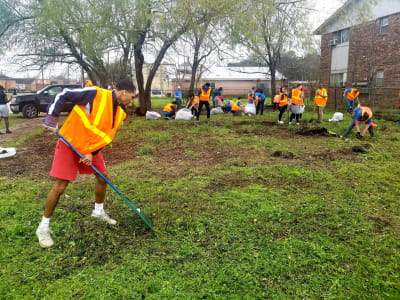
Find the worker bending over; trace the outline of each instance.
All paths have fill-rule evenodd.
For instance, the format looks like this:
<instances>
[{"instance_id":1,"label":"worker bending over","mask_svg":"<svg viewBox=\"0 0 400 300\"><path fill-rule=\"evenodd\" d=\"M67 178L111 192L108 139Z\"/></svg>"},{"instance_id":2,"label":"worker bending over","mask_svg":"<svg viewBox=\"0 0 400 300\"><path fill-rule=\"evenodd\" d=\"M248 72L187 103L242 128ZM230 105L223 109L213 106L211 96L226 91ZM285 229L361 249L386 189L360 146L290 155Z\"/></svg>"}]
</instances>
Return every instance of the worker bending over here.
<instances>
[{"instance_id":1,"label":"worker bending over","mask_svg":"<svg viewBox=\"0 0 400 300\"><path fill-rule=\"evenodd\" d=\"M372 138L374 135L374 129L377 125L374 123L372 118L373 116L372 112L370 108L365 106L358 106L355 111L354 111L352 116L352 120L350 124L341 138L343 139L346 138L353 128L355 126L357 131L356 136L359 139L363 139L364 136L367 130L368 130ZM360 124L365 121L365 126L362 132L360 130Z\"/></svg>"}]
</instances>

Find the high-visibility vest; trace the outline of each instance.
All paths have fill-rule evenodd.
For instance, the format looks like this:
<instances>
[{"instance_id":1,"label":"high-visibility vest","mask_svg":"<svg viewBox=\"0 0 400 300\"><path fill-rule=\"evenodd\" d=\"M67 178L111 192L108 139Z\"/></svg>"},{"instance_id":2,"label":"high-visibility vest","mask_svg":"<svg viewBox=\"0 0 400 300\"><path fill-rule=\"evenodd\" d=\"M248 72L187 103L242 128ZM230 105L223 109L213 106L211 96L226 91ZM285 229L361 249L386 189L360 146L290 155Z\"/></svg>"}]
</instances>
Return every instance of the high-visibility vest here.
<instances>
[{"instance_id":1,"label":"high-visibility vest","mask_svg":"<svg viewBox=\"0 0 400 300\"><path fill-rule=\"evenodd\" d=\"M240 103L241 104L239 100L235 101L232 105L232 107L231 111L237 111L243 108L241 107Z\"/></svg>"},{"instance_id":2,"label":"high-visibility vest","mask_svg":"<svg viewBox=\"0 0 400 300\"><path fill-rule=\"evenodd\" d=\"M362 122L366 122L370 120L373 116L373 114L370 108L368 107L366 107L360 106L361 112L361 118ZM373 122L371 122L371 126L376 127L378 126ZM365 119L363 118L366 117Z\"/></svg>"},{"instance_id":3,"label":"high-visibility vest","mask_svg":"<svg viewBox=\"0 0 400 300\"><path fill-rule=\"evenodd\" d=\"M347 94L346 96L348 100L353 101L359 96L359 92L358 90L356 94L355 91L355 89L350 89L352 90L348 93Z\"/></svg>"},{"instance_id":4,"label":"high-visibility vest","mask_svg":"<svg viewBox=\"0 0 400 300\"><path fill-rule=\"evenodd\" d=\"M273 103L280 103L281 96L282 95L278 94L274 96Z\"/></svg>"},{"instance_id":5,"label":"high-visibility vest","mask_svg":"<svg viewBox=\"0 0 400 300\"><path fill-rule=\"evenodd\" d=\"M361 112L361 118L363 121L367 121L371 119L373 115L371 109L368 107L360 106ZM363 118L368 117L365 119Z\"/></svg>"},{"instance_id":6,"label":"high-visibility vest","mask_svg":"<svg viewBox=\"0 0 400 300\"><path fill-rule=\"evenodd\" d=\"M288 98L286 93L282 93L279 94L280 99L279 97L280 100L279 105L280 107L285 106L289 105L288 104ZM282 94L283 94L283 100L282 98Z\"/></svg>"},{"instance_id":7,"label":"high-visibility vest","mask_svg":"<svg viewBox=\"0 0 400 300\"><path fill-rule=\"evenodd\" d=\"M93 86L93 84L91 80L88 80L87 82L86 80L85 87L89 87Z\"/></svg>"},{"instance_id":8,"label":"high-visibility vest","mask_svg":"<svg viewBox=\"0 0 400 300\"><path fill-rule=\"evenodd\" d=\"M206 91L202 88L200 88L201 93L200 96L200 101L209 101L211 93L211 87Z\"/></svg>"},{"instance_id":9,"label":"high-visibility vest","mask_svg":"<svg viewBox=\"0 0 400 300\"><path fill-rule=\"evenodd\" d=\"M199 108L199 98L198 96L194 96L193 100L192 101L192 107L194 107L197 111Z\"/></svg>"},{"instance_id":10,"label":"high-visibility vest","mask_svg":"<svg viewBox=\"0 0 400 300\"><path fill-rule=\"evenodd\" d=\"M292 94L291 103L297 105L303 105L303 102L301 98L302 93L303 92L299 89L296 88L292 90Z\"/></svg>"},{"instance_id":11,"label":"high-visibility vest","mask_svg":"<svg viewBox=\"0 0 400 300\"><path fill-rule=\"evenodd\" d=\"M316 94L314 102L314 105L322 106L326 106L327 100L329 98L325 97L325 98L321 96L327 95L327 90L323 88L324 89L318 89L316 90Z\"/></svg>"},{"instance_id":12,"label":"high-visibility vest","mask_svg":"<svg viewBox=\"0 0 400 300\"><path fill-rule=\"evenodd\" d=\"M172 112L173 110L174 107L175 109L176 105L172 103L170 103L166 105L163 109L164 112Z\"/></svg>"},{"instance_id":13,"label":"high-visibility vest","mask_svg":"<svg viewBox=\"0 0 400 300\"><path fill-rule=\"evenodd\" d=\"M249 90L248 95L248 100L252 100L254 97L255 92L254 89L250 89L252 90Z\"/></svg>"},{"instance_id":14,"label":"high-visibility vest","mask_svg":"<svg viewBox=\"0 0 400 300\"><path fill-rule=\"evenodd\" d=\"M96 87L97 93L93 101L92 110L89 115L85 110L85 106L81 105L75 105L69 116L60 130L60 133L83 155L96 151L109 144L113 139L119 126L126 117L126 114L120 106L117 106L117 110L114 118L112 91L110 91Z\"/></svg>"}]
</instances>

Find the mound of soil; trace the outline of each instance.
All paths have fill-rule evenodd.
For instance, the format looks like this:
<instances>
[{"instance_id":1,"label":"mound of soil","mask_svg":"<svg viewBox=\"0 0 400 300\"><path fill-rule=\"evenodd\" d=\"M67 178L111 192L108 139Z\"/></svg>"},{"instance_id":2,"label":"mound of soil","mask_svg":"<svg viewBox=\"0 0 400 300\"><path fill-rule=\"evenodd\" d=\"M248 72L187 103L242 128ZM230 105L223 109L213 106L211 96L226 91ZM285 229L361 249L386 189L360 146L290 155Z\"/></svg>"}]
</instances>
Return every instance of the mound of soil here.
<instances>
[{"instance_id":1,"label":"mound of soil","mask_svg":"<svg viewBox=\"0 0 400 300\"><path fill-rule=\"evenodd\" d=\"M399 120L399 116L395 115L391 115L385 114L379 112L375 112L373 117L380 120L390 121L394 122L398 122Z\"/></svg>"},{"instance_id":2,"label":"mound of soil","mask_svg":"<svg viewBox=\"0 0 400 300\"><path fill-rule=\"evenodd\" d=\"M294 159L295 157L295 156L292 152L286 151L276 151L271 155L274 157L280 157L288 159Z\"/></svg>"},{"instance_id":3,"label":"mound of soil","mask_svg":"<svg viewBox=\"0 0 400 300\"><path fill-rule=\"evenodd\" d=\"M368 153L367 149L366 149L362 146L354 146L351 148L352 152L366 154L364 153Z\"/></svg>"},{"instance_id":4,"label":"mound of soil","mask_svg":"<svg viewBox=\"0 0 400 300\"><path fill-rule=\"evenodd\" d=\"M330 134L326 128L302 128L301 130L296 133L303 136L320 136L330 137L334 136Z\"/></svg>"}]
</instances>

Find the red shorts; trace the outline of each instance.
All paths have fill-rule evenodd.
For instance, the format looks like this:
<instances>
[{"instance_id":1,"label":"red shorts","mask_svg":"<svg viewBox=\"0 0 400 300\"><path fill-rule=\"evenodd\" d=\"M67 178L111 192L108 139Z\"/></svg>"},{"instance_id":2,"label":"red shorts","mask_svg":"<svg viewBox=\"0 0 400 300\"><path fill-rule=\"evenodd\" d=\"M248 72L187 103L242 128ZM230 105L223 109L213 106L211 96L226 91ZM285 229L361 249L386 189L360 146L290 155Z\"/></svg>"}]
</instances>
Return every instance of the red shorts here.
<instances>
[{"instance_id":1,"label":"red shorts","mask_svg":"<svg viewBox=\"0 0 400 300\"><path fill-rule=\"evenodd\" d=\"M75 181L78 170L80 174L92 174L96 172L90 167L79 162L80 158L70 147L60 140L57 141L51 172L50 170L50 176L53 177L70 181ZM95 168L102 173L107 170L106 168L103 157L101 152L100 152L93 156L93 160L92 163Z\"/></svg>"}]
</instances>

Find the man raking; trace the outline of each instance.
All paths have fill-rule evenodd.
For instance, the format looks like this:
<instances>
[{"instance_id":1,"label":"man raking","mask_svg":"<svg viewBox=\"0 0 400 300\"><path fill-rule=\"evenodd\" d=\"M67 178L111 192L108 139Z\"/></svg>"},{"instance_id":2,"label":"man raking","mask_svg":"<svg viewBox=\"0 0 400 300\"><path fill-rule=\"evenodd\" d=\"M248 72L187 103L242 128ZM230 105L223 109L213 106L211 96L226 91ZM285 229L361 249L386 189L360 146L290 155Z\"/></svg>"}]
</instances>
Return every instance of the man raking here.
<instances>
[{"instance_id":1,"label":"man raking","mask_svg":"<svg viewBox=\"0 0 400 300\"><path fill-rule=\"evenodd\" d=\"M92 86L73 90L66 89L61 93L50 103L44 125L54 133L58 127L58 119L63 107L66 102L71 102L75 104L74 108L60 130L60 134L76 148L85 158L80 158L72 149L61 140L57 141L53 163L50 175L55 178L55 182L47 197L46 203L42 220L37 229L36 233L41 247L46 248L52 247L54 243L50 235L49 223L50 219L62 193L64 192L70 181L75 180L78 171L82 174L95 174L96 178L95 191L95 207L91 215L113 225L117 223L106 214L103 207L107 184L90 166L91 164L98 169L101 174L109 180L109 175L105 166L101 149L112 141L118 128L126 117L124 107L132 102L137 90L131 80L125 79L118 82L115 90L111 91Z\"/></svg>"}]
</instances>

